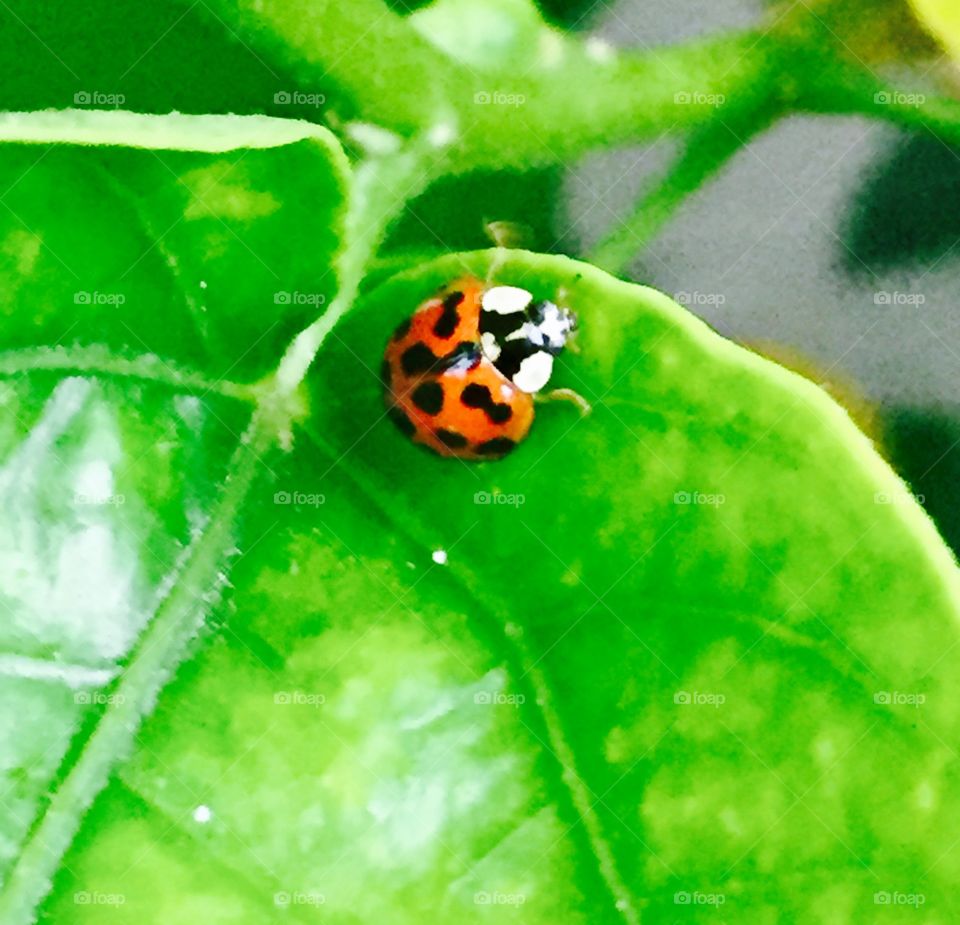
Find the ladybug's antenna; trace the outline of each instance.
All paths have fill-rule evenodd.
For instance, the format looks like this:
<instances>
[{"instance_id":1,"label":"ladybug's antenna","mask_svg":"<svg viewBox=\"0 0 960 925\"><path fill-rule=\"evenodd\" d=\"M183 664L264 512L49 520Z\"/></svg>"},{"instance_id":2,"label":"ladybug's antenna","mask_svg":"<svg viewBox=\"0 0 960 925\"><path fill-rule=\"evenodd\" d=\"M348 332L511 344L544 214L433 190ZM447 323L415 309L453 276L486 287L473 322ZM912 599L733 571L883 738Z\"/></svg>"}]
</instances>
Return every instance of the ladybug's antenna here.
<instances>
[{"instance_id":1,"label":"ladybug's antenna","mask_svg":"<svg viewBox=\"0 0 960 925\"><path fill-rule=\"evenodd\" d=\"M495 256L488 271L486 282L491 283L507 258L509 249L519 249L528 247L532 244L533 233L530 227L521 223L507 220L484 220L484 227L485 234L497 249Z\"/></svg>"},{"instance_id":2,"label":"ladybug's antenna","mask_svg":"<svg viewBox=\"0 0 960 925\"><path fill-rule=\"evenodd\" d=\"M506 220L493 220L484 222L484 229L487 236L497 248L517 249L530 248L533 238L533 232L530 226L522 223Z\"/></svg>"}]
</instances>

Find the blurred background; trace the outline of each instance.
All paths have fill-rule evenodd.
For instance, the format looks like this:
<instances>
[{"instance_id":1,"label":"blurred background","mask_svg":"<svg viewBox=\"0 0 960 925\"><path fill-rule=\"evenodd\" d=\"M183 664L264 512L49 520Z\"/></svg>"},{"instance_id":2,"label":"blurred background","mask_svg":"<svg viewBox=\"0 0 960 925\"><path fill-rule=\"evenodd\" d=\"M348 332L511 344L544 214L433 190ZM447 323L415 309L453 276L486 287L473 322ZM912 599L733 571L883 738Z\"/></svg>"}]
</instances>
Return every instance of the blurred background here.
<instances>
[{"instance_id":1,"label":"blurred background","mask_svg":"<svg viewBox=\"0 0 960 925\"><path fill-rule=\"evenodd\" d=\"M960 331L954 305L960 295L960 154L929 134L908 133L868 119L796 116L780 122L740 152L720 174L687 202L649 248L635 257L630 277L669 292L724 334L766 351L827 385L856 411L861 423L919 495L954 549L960 548ZM62 108L74 105L78 93L120 95L121 107L146 112L260 112L318 120L347 113L334 87L321 87L328 99L324 111L275 105L275 93L299 85L277 62L246 46L203 3L63 2L14 0L0 4L0 60L4 74L0 110ZM415 202L386 245L394 251L415 253L437 247L438 238L450 249L485 246L484 221L511 220L531 226L531 247L580 255L620 222L669 161L677 141L663 140L559 168L522 175L475 175L441 183ZM541 7L553 22L620 47L646 49L757 23L765 13L764 3L749 0L621 0L614 4L544 0ZM408 13L413 6L394 0L394 10Z\"/></svg>"}]
</instances>

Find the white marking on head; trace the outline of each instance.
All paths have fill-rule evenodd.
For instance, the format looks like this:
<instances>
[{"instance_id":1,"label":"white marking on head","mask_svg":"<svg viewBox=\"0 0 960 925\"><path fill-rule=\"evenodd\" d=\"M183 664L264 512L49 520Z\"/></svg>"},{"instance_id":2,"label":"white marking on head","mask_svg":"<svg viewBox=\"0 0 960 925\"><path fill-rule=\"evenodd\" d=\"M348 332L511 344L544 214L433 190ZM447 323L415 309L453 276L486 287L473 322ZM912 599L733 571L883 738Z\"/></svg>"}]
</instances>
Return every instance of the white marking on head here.
<instances>
[{"instance_id":1,"label":"white marking on head","mask_svg":"<svg viewBox=\"0 0 960 925\"><path fill-rule=\"evenodd\" d=\"M441 565L445 565L449 559L446 551L442 549L438 549L433 552L431 557L434 563Z\"/></svg>"},{"instance_id":2,"label":"white marking on head","mask_svg":"<svg viewBox=\"0 0 960 925\"><path fill-rule=\"evenodd\" d=\"M507 286L496 286L487 290L483 295L481 303L484 311L504 315L523 312L533 300L532 294L528 291L519 287Z\"/></svg>"},{"instance_id":3,"label":"white marking on head","mask_svg":"<svg viewBox=\"0 0 960 925\"><path fill-rule=\"evenodd\" d=\"M517 373L511 379L518 388L527 393L534 393L541 390L549 380L552 374L553 364L553 356L544 351L539 351L523 360Z\"/></svg>"},{"instance_id":4,"label":"white marking on head","mask_svg":"<svg viewBox=\"0 0 960 925\"><path fill-rule=\"evenodd\" d=\"M567 342L567 336L570 332L570 320L559 314L548 318L544 318L540 328L546 338L548 343L552 346L561 347Z\"/></svg>"},{"instance_id":5,"label":"white marking on head","mask_svg":"<svg viewBox=\"0 0 960 925\"><path fill-rule=\"evenodd\" d=\"M485 332L481 334L481 348L484 355L490 361L495 363L501 353L501 348L495 336L492 332Z\"/></svg>"},{"instance_id":6,"label":"white marking on head","mask_svg":"<svg viewBox=\"0 0 960 925\"><path fill-rule=\"evenodd\" d=\"M530 340L532 334L535 339L533 342L539 345L543 343L537 327L530 322L525 322L520 327L513 331L504 338L505 342L514 341L523 341Z\"/></svg>"},{"instance_id":7,"label":"white marking on head","mask_svg":"<svg viewBox=\"0 0 960 925\"><path fill-rule=\"evenodd\" d=\"M572 321L569 315L554 306L550 306L552 310L545 311L543 319L539 326L541 332L551 346L559 348L565 344L572 327Z\"/></svg>"}]
</instances>

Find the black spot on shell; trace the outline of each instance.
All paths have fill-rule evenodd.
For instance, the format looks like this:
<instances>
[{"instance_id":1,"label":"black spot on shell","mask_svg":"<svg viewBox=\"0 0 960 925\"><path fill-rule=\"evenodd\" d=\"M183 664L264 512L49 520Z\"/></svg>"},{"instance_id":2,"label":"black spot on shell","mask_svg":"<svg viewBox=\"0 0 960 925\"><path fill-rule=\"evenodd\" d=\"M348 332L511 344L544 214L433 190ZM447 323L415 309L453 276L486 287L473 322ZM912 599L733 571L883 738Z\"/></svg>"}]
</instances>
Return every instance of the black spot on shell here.
<instances>
[{"instance_id":1,"label":"black spot on shell","mask_svg":"<svg viewBox=\"0 0 960 925\"><path fill-rule=\"evenodd\" d=\"M474 449L477 454L488 456L502 456L507 454L515 448L516 442L506 437L497 437L479 444Z\"/></svg>"},{"instance_id":2,"label":"black spot on shell","mask_svg":"<svg viewBox=\"0 0 960 925\"><path fill-rule=\"evenodd\" d=\"M466 437L456 432L441 428L435 431L436 438L447 447L453 449L460 449L466 446L469 442Z\"/></svg>"},{"instance_id":3,"label":"black spot on shell","mask_svg":"<svg viewBox=\"0 0 960 925\"><path fill-rule=\"evenodd\" d=\"M484 408L492 400L489 387L475 383L471 383L464 388L461 393L461 400L466 407L477 408Z\"/></svg>"},{"instance_id":4,"label":"black spot on shell","mask_svg":"<svg viewBox=\"0 0 960 925\"><path fill-rule=\"evenodd\" d=\"M505 424L512 416L512 409L509 404L495 402L487 386L475 383L471 383L462 390L460 398L462 403L468 407L484 410L492 423L499 424Z\"/></svg>"},{"instance_id":5,"label":"black spot on shell","mask_svg":"<svg viewBox=\"0 0 960 925\"><path fill-rule=\"evenodd\" d=\"M457 308L464 301L464 292L455 291L446 296L443 301L443 311L435 323L432 332L438 337L444 339L451 337L455 332L460 321L460 315Z\"/></svg>"},{"instance_id":6,"label":"black spot on shell","mask_svg":"<svg viewBox=\"0 0 960 925\"><path fill-rule=\"evenodd\" d=\"M504 424L511 419L513 412L509 404L500 403L486 409L487 414L491 421L496 424Z\"/></svg>"},{"instance_id":7,"label":"black spot on shell","mask_svg":"<svg viewBox=\"0 0 960 925\"><path fill-rule=\"evenodd\" d=\"M414 423L409 418L402 410L396 407L392 407L388 409L388 416L393 423L408 437L413 436L416 430Z\"/></svg>"},{"instance_id":8,"label":"black spot on shell","mask_svg":"<svg viewBox=\"0 0 960 925\"><path fill-rule=\"evenodd\" d=\"M401 356L401 365L404 372L408 376L426 373L432 370L438 359L426 344L418 342L405 350Z\"/></svg>"},{"instance_id":9,"label":"black spot on shell","mask_svg":"<svg viewBox=\"0 0 960 925\"><path fill-rule=\"evenodd\" d=\"M412 319L408 319L401 323L395 330L393 336L393 340L396 341L402 340L410 331Z\"/></svg>"},{"instance_id":10,"label":"black spot on shell","mask_svg":"<svg viewBox=\"0 0 960 925\"><path fill-rule=\"evenodd\" d=\"M438 382L424 382L417 386L412 395L412 403L420 410L431 415L439 413L443 406L444 396L444 389Z\"/></svg>"},{"instance_id":11,"label":"black spot on shell","mask_svg":"<svg viewBox=\"0 0 960 925\"><path fill-rule=\"evenodd\" d=\"M403 352L400 362L404 373L409 376L421 375L429 373L437 374L454 369L465 371L475 368L482 361L482 353L478 344L467 341L459 343L449 352L438 358L427 345L421 342L416 343Z\"/></svg>"}]
</instances>

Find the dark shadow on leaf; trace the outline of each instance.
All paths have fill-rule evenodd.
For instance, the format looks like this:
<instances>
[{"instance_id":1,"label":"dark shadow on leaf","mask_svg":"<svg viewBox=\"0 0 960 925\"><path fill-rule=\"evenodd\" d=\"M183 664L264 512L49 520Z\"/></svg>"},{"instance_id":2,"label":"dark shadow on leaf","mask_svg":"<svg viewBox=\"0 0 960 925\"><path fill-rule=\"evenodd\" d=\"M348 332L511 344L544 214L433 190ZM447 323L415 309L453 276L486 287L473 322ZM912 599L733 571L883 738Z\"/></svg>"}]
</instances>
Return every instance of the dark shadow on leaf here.
<instances>
[{"instance_id":1,"label":"dark shadow on leaf","mask_svg":"<svg viewBox=\"0 0 960 925\"><path fill-rule=\"evenodd\" d=\"M604 9L596 0L537 0L537 5L545 19L558 26L570 29L585 29L592 25L595 18L591 15L595 9Z\"/></svg>"},{"instance_id":2,"label":"dark shadow on leaf","mask_svg":"<svg viewBox=\"0 0 960 925\"><path fill-rule=\"evenodd\" d=\"M114 107L148 113L259 113L318 122L341 100L332 80L315 87L305 88L271 56L240 41L199 3L194 5L140 3L135 0L92 0L81 5L41 0L11 0L0 5L0 65L4 74L0 109L25 111L76 106ZM307 91L315 97L324 96L322 103L300 105L290 99L293 91Z\"/></svg>"},{"instance_id":3,"label":"dark shadow on leaf","mask_svg":"<svg viewBox=\"0 0 960 925\"><path fill-rule=\"evenodd\" d=\"M582 29L587 28L592 22L591 11L600 5L598 0L536 0L536 5L545 19L561 28ZM407 15L430 5L433 0L385 0L387 6L394 12L401 15Z\"/></svg>"},{"instance_id":4,"label":"dark shadow on leaf","mask_svg":"<svg viewBox=\"0 0 960 925\"><path fill-rule=\"evenodd\" d=\"M960 150L950 147L930 134L906 136L884 160L877 164L856 195L846 222L843 238L850 251L844 250L843 258L846 269L856 275L907 266L929 264L944 256L960 239Z\"/></svg>"},{"instance_id":5,"label":"dark shadow on leaf","mask_svg":"<svg viewBox=\"0 0 960 925\"><path fill-rule=\"evenodd\" d=\"M417 11L419 9L429 6L432 0L385 0L386 6L395 13L402 15L407 15Z\"/></svg>"},{"instance_id":6,"label":"dark shadow on leaf","mask_svg":"<svg viewBox=\"0 0 960 925\"><path fill-rule=\"evenodd\" d=\"M909 484L916 495L921 496L923 505L935 522L942 535L956 553L960 550L960 416L953 416L937 410L900 407L892 409L884 415L883 423L886 454L892 465Z\"/></svg>"},{"instance_id":7,"label":"dark shadow on leaf","mask_svg":"<svg viewBox=\"0 0 960 925\"><path fill-rule=\"evenodd\" d=\"M529 229L529 235L518 246L545 252L557 252L560 235L556 229L556 203L561 199L561 170L551 168L527 173L499 172L480 172L438 181L411 203L384 245L383 253L400 250L458 251L489 247L492 243L484 228L489 221L516 223Z\"/></svg>"}]
</instances>

